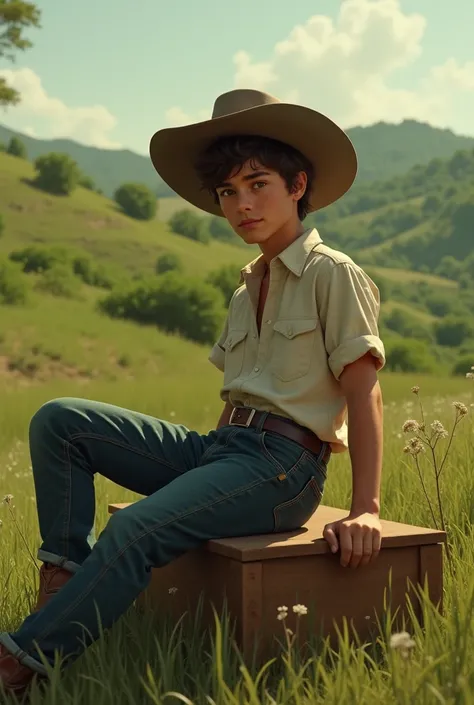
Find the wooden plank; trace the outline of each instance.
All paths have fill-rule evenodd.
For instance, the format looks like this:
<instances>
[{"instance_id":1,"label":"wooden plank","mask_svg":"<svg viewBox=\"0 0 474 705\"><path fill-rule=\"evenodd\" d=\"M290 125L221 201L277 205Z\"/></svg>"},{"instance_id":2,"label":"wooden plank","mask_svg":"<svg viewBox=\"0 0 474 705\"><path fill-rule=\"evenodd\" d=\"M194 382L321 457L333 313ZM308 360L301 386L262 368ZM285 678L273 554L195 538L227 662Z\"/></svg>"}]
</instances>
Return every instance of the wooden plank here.
<instances>
[{"instance_id":1,"label":"wooden plank","mask_svg":"<svg viewBox=\"0 0 474 705\"><path fill-rule=\"evenodd\" d=\"M241 565L242 596L241 644L244 657L247 662L251 662L254 649L257 644L261 628L262 614L262 602L263 592L262 579L263 571L261 562L255 562L253 563L246 563Z\"/></svg>"},{"instance_id":2,"label":"wooden plank","mask_svg":"<svg viewBox=\"0 0 474 705\"><path fill-rule=\"evenodd\" d=\"M324 526L329 522L342 518L348 514L346 510L321 505L305 526L295 532L264 534L253 536L211 540L205 544L206 550L242 562L251 562L279 558L286 558L305 555L319 555L330 554L329 546L323 536ZM382 549L433 544L445 541L445 532L386 520L382 520ZM108 510L112 513L128 505L124 504L110 504Z\"/></svg>"},{"instance_id":3,"label":"wooden plank","mask_svg":"<svg viewBox=\"0 0 474 705\"><path fill-rule=\"evenodd\" d=\"M262 623L260 630L262 642L262 653L267 657L276 655L278 647L274 639L284 640L283 626L277 619L277 607L285 604L288 608L287 626L295 633L298 620L300 644L312 634L335 636L337 627L342 628L344 620L356 630L361 639L368 638L371 630L377 632L376 614L382 620L384 613L384 591L388 599L389 576L391 570L391 601L392 613L400 607L396 626L400 625L402 616L408 617L407 594L414 600L414 590L409 586L417 583L419 572L418 547L403 547L382 551L375 562L361 569L353 570L342 567L331 555L309 556L263 561ZM304 604L308 609L308 615L299 619L291 610L294 604Z\"/></svg>"},{"instance_id":4,"label":"wooden plank","mask_svg":"<svg viewBox=\"0 0 474 705\"><path fill-rule=\"evenodd\" d=\"M420 546L420 571L419 580L421 587L424 587L426 579L428 586L428 592L431 602L436 605L441 613L443 612L443 545L440 543L437 544Z\"/></svg>"}]
</instances>

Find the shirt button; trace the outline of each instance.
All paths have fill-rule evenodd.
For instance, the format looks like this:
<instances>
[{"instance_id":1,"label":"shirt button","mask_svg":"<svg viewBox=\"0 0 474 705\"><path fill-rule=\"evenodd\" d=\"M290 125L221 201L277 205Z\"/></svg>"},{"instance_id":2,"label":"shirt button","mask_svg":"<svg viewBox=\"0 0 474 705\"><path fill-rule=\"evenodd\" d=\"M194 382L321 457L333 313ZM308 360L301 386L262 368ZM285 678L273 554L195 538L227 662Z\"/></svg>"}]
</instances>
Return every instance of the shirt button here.
<instances>
[{"instance_id":1,"label":"shirt button","mask_svg":"<svg viewBox=\"0 0 474 705\"><path fill-rule=\"evenodd\" d=\"M270 320L265 321L268 323L266 324L270 324L273 322Z\"/></svg>"}]
</instances>

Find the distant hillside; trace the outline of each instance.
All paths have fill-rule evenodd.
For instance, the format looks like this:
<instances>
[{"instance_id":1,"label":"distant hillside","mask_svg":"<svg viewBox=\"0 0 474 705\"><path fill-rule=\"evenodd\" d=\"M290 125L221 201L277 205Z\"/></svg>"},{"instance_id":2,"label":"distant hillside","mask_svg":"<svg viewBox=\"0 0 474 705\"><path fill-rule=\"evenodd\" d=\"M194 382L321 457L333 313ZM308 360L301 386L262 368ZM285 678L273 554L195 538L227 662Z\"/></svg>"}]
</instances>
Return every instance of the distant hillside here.
<instances>
[{"instance_id":1,"label":"distant hillside","mask_svg":"<svg viewBox=\"0 0 474 705\"><path fill-rule=\"evenodd\" d=\"M380 123L367 127L357 127L347 131L354 143L359 156L359 171L356 183L385 179L405 172L416 164L423 164L434 158L448 158L457 150L474 148L474 138L456 135L451 131L434 128L427 124L407 120L398 125ZM8 142L11 137L16 135L25 143L30 161L42 154L52 151L66 152L75 159L84 173L91 177L102 191L110 197L118 186L126 181L137 181L147 184L160 198L174 194L156 174L148 158L134 153L129 150L106 150L85 146L69 139L39 140L14 131L0 125L0 142Z\"/></svg>"}]
</instances>

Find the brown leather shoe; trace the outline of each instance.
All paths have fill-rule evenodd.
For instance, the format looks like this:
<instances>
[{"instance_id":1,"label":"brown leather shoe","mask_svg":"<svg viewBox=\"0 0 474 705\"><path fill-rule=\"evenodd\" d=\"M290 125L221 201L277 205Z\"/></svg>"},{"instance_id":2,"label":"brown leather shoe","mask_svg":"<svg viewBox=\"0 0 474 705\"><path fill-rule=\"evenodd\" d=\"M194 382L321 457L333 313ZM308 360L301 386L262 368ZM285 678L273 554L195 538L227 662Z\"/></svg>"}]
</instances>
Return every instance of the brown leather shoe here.
<instances>
[{"instance_id":1,"label":"brown leather shoe","mask_svg":"<svg viewBox=\"0 0 474 705\"><path fill-rule=\"evenodd\" d=\"M28 667L23 665L0 643L0 693L2 685L5 693L14 695L20 697L28 690L34 678L44 678Z\"/></svg>"},{"instance_id":2,"label":"brown leather shoe","mask_svg":"<svg viewBox=\"0 0 474 705\"><path fill-rule=\"evenodd\" d=\"M41 609L73 576L73 573L55 565L47 563L44 563L40 569L40 582L37 603L33 613L35 613Z\"/></svg>"}]
</instances>

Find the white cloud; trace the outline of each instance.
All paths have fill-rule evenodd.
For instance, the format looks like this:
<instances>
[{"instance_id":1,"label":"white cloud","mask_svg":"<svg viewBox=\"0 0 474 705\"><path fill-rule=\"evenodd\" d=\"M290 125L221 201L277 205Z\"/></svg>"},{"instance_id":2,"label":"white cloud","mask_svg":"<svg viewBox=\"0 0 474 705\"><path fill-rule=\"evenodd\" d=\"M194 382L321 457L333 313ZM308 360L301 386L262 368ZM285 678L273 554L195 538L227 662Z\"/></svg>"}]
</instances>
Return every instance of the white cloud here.
<instances>
[{"instance_id":1,"label":"white cloud","mask_svg":"<svg viewBox=\"0 0 474 705\"><path fill-rule=\"evenodd\" d=\"M69 106L59 99L48 95L42 84L40 77L32 70L28 68L14 70L1 70L0 75L6 79L7 83L19 91L21 96L21 101L19 105L10 109L6 115L14 117L15 127L22 123L26 124L34 119L36 123L40 118L42 126L41 133L41 138L57 138L61 137L70 138L82 143L102 148L118 148L122 146L110 138L110 133L116 125L117 121L107 108L101 105L74 107ZM30 126L22 130L32 130Z\"/></svg>"},{"instance_id":2,"label":"white cloud","mask_svg":"<svg viewBox=\"0 0 474 705\"><path fill-rule=\"evenodd\" d=\"M297 102L327 114L343 126L368 125L381 120L394 123L410 118L468 133L473 131L470 115L474 114L474 61L459 64L454 58L448 58L443 64L433 67L414 89L393 87L394 78L401 85L404 70L409 69L422 52L426 20L420 13L404 13L398 0L342 0L336 20L320 14L312 16L304 24L293 27L287 37L278 42L266 60L254 61L249 53L241 50L234 55L234 87L256 88L270 92L285 101Z\"/></svg>"}]
</instances>

